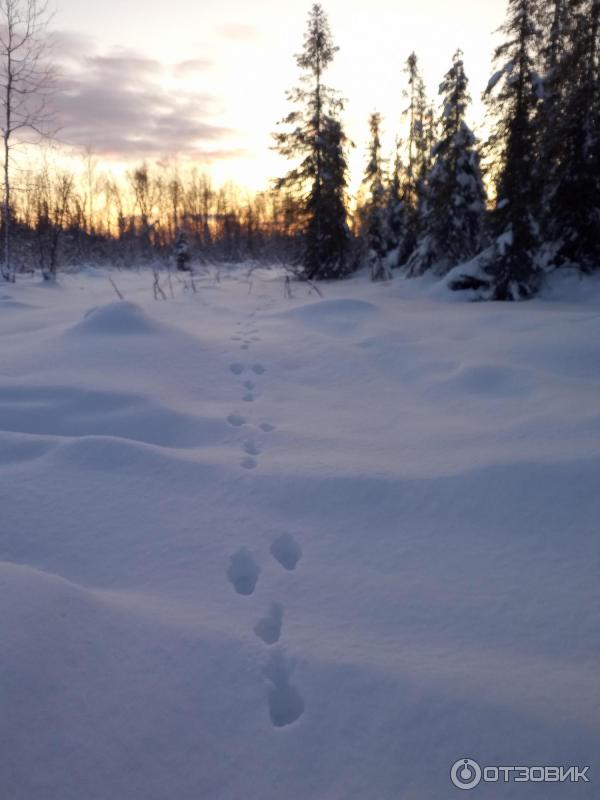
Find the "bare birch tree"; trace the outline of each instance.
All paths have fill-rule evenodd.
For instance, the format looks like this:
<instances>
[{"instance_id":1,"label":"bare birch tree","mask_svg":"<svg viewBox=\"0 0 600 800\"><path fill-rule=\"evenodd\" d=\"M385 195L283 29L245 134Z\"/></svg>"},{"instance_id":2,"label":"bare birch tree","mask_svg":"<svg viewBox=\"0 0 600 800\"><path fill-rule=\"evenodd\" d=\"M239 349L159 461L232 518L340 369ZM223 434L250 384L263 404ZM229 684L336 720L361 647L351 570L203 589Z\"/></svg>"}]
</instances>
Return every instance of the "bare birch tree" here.
<instances>
[{"instance_id":1,"label":"bare birch tree","mask_svg":"<svg viewBox=\"0 0 600 800\"><path fill-rule=\"evenodd\" d=\"M0 0L0 133L4 158L3 169L3 219L4 251L2 274L5 280L15 282L15 270L11 252L12 150L19 144L28 144L27 136L47 136L51 116L48 106L48 97L53 81L53 72L48 60L47 31L50 15L47 0Z\"/></svg>"}]
</instances>

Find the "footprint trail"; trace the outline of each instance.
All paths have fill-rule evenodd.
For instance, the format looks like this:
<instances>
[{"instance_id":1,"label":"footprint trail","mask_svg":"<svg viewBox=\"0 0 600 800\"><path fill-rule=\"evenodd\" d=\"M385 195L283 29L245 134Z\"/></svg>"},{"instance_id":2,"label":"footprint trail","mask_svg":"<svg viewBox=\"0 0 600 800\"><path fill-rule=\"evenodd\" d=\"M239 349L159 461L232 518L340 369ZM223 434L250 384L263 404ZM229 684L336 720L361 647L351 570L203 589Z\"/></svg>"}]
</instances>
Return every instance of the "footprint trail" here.
<instances>
[{"instance_id":1,"label":"footprint trail","mask_svg":"<svg viewBox=\"0 0 600 800\"><path fill-rule=\"evenodd\" d=\"M272 655L264 669L264 675L272 684L268 694L269 711L272 724L277 728L281 728L291 725L300 719L305 710L304 700L297 689L291 682L294 665L287 660L282 652L278 651Z\"/></svg>"},{"instance_id":2,"label":"footprint trail","mask_svg":"<svg viewBox=\"0 0 600 800\"><path fill-rule=\"evenodd\" d=\"M272 555L281 566L288 571L294 571L302 556L302 549L299 543L289 533L285 533L273 540L270 550Z\"/></svg>"},{"instance_id":3,"label":"footprint trail","mask_svg":"<svg viewBox=\"0 0 600 800\"><path fill-rule=\"evenodd\" d=\"M231 556L229 566L226 574L228 579L238 594L245 596L249 596L254 593L260 572L260 569L249 550L244 547Z\"/></svg>"},{"instance_id":4,"label":"footprint trail","mask_svg":"<svg viewBox=\"0 0 600 800\"><path fill-rule=\"evenodd\" d=\"M282 605L278 603L271 603L268 614L257 622L254 628L255 635L262 640L266 645L270 646L276 643L280 640L282 628L284 610Z\"/></svg>"}]
</instances>

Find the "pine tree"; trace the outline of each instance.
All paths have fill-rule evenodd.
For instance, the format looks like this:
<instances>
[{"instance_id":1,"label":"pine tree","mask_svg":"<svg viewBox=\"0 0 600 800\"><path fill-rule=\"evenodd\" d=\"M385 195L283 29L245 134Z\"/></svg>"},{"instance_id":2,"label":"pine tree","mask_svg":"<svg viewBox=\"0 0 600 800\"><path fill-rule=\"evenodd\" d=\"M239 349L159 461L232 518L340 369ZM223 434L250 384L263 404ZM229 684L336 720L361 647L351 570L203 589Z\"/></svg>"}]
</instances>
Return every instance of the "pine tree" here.
<instances>
[{"instance_id":1,"label":"pine tree","mask_svg":"<svg viewBox=\"0 0 600 800\"><path fill-rule=\"evenodd\" d=\"M424 162L426 150L425 118L426 108L424 83L419 70L417 56L413 51L407 60L406 69L408 77L408 89L407 93L409 104L404 113L408 120L408 129L406 179L404 190L405 216L406 224L404 240L401 244L400 253L401 264L405 263L416 247L419 209L422 200L426 168Z\"/></svg>"},{"instance_id":2,"label":"pine tree","mask_svg":"<svg viewBox=\"0 0 600 800\"><path fill-rule=\"evenodd\" d=\"M306 274L309 279L336 279L345 276L351 268L350 260L352 245L352 239L347 219L346 196L348 168L345 152L348 141L339 119L328 114L323 120L321 139L321 158L322 180L319 186L314 185L307 201L308 223L305 239L304 261Z\"/></svg>"},{"instance_id":3,"label":"pine tree","mask_svg":"<svg viewBox=\"0 0 600 800\"><path fill-rule=\"evenodd\" d=\"M536 23L536 0L509 0L508 20L502 29L508 40L497 48L495 58L500 67L488 85L486 95L492 114L497 118L496 127L487 145L496 158L494 164L496 197L496 205L492 215L492 230L495 240L491 262L486 269L490 279L490 297L499 300L515 300L528 298L535 294L541 284L541 271L537 262L538 234L538 221L535 215L538 204L535 176L537 135L536 124L540 90L540 83L535 67L535 60L538 49L539 35Z\"/></svg>"},{"instance_id":4,"label":"pine tree","mask_svg":"<svg viewBox=\"0 0 600 800\"><path fill-rule=\"evenodd\" d=\"M577 266L586 271L600 269L600 0L564 0L561 39L551 50L553 60L547 81L552 91L544 100L546 122L548 133L544 140L543 156L546 166L544 234L552 245L552 261L555 266Z\"/></svg>"},{"instance_id":5,"label":"pine tree","mask_svg":"<svg viewBox=\"0 0 600 800\"><path fill-rule=\"evenodd\" d=\"M423 202L421 230L417 247L408 264L409 274L418 275L433 267L437 273L444 274L452 267L473 258L481 248L486 199L475 138L464 118L470 99L461 51L456 51L451 68L440 85L439 92L442 97L442 111L439 123L440 139L433 147L433 164L427 180L427 193Z\"/></svg>"},{"instance_id":6,"label":"pine tree","mask_svg":"<svg viewBox=\"0 0 600 800\"><path fill-rule=\"evenodd\" d=\"M387 250L391 261L397 265L403 264L406 260L405 251L405 244L408 238L408 205L406 197L406 183L403 179L405 172L401 156L401 142L397 140L393 167L387 191L386 226L388 237Z\"/></svg>"},{"instance_id":7,"label":"pine tree","mask_svg":"<svg viewBox=\"0 0 600 800\"><path fill-rule=\"evenodd\" d=\"M542 223L542 241L547 250L551 250L553 236L551 220L551 198L556 189L562 144L556 134L561 124L565 105L566 87L564 83L564 70L560 68L566 56L567 34L570 22L567 16L566 0L552 0L541 5L539 24L546 33L539 59L543 70L542 87L543 85L542 100L539 106L537 126L539 134L539 157L537 163L536 179L539 190L539 206L538 213Z\"/></svg>"},{"instance_id":8,"label":"pine tree","mask_svg":"<svg viewBox=\"0 0 600 800\"><path fill-rule=\"evenodd\" d=\"M366 228L367 257L372 281L380 281L389 280L392 276L386 262L389 238L386 215L387 207L383 168L381 153L381 141L380 137L381 117L379 113L373 113L370 118L369 123L371 138L369 148L369 159L365 172L363 183L367 186L369 193L365 224Z\"/></svg>"},{"instance_id":9,"label":"pine tree","mask_svg":"<svg viewBox=\"0 0 600 800\"><path fill-rule=\"evenodd\" d=\"M343 105L337 94L323 83L323 74L330 65L338 49L334 44L327 17L320 4L314 4L310 13L303 51L296 59L302 73L301 86L288 93L288 99L301 108L289 114L282 122L292 130L275 134L276 148L281 155L300 163L278 182L276 187L291 190L301 199L303 236L300 260L305 278L329 279L342 277L350 271L351 234L348 226L346 205L347 167L345 152L348 143L339 118Z\"/></svg>"},{"instance_id":10,"label":"pine tree","mask_svg":"<svg viewBox=\"0 0 600 800\"><path fill-rule=\"evenodd\" d=\"M430 167L431 149L431 138L433 134L433 125L430 107L427 100L425 85L419 69L417 55L413 52L407 60L405 70L408 77L408 88L405 94L408 100L408 105L403 113L408 125L408 138L406 144L406 162L401 193L401 202L395 205L396 213L401 210L401 232L395 246L398 254L398 266L404 265L414 251L421 224L427 189L427 175Z\"/></svg>"}]
</instances>

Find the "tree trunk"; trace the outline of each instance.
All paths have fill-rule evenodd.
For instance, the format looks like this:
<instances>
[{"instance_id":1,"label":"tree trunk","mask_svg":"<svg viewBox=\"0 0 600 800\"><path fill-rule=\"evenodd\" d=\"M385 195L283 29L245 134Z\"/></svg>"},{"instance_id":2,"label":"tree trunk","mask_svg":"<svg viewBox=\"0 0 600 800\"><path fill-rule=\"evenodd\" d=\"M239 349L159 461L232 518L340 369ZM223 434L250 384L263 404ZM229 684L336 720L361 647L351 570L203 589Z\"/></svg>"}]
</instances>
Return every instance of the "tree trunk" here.
<instances>
[{"instance_id":1,"label":"tree trunk","mask_svg":"<svg viewBox=\"0 0 600 800\"><path fill-rule=\"evenodd\" d=\"M8 136L4 135L4 201L3 205L4 227L4 251L3 276L6 281L13 281L14 277L11 264L10 241L10 236L11 232L10 227L10 189L9 166L9 145ZM7 115L9 113L7 105Z\"/></svg>"}]
</instances>

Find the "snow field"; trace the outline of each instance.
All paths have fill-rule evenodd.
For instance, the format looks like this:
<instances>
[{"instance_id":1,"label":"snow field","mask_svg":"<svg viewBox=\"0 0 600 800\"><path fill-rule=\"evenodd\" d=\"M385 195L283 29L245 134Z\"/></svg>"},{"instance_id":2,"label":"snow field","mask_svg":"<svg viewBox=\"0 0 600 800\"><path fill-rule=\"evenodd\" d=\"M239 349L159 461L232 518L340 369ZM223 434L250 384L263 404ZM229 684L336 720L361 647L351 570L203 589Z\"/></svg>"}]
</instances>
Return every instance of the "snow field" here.
<instances>
[{"instance_id":1,"label":"snow field","mask_svg":"<svg viewBox=\"0 0 600 800\"><path fill-rule=\"evenodd\" d=\"M54 290L31 280L3 290L0 300L0 612L3 632L0 659L0 796L17 800L276 800L438 800L453 793L448 770L459 757L471 757L488 764L582 764L599 765L599 664L600 284L563 278L532 303L512 306L469 304L426 280L371 286L363 277L324 287L322 300L297 283L286 300L279 271L232 268L216 283L211 275L197 280L197 295L177 284L176 300L154 302L148 273L112 273L127 301L118 303L104 273L90 270L64 277ZM481 798L548 798L545 785L478 786ZM593 784L551 787L560 798L596 798Z\"/></svg>"}]
</instances>

